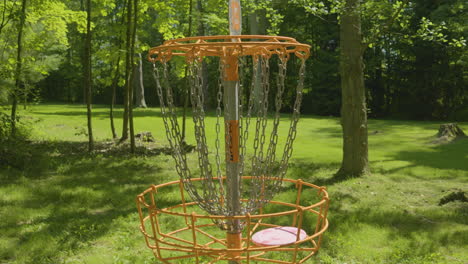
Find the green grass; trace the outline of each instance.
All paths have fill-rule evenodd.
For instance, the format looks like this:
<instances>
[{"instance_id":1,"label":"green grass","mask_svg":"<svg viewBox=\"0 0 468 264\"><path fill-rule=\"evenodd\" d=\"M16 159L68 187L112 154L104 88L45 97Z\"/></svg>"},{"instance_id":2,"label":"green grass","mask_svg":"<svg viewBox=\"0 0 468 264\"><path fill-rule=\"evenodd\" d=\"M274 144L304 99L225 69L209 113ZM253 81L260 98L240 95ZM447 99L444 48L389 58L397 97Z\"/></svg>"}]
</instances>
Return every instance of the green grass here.
<instances>
[{"instance_id":1,"label":"green grass","mask_svg":"<svg viewBox=\"0 0 468 264\"><path fill-rule=\"evenodd\" d=\"M427 122L380 120L369 120L369 153L372 175L341 181L332 178L341 162L341 129L337 118L305 116L301 119L288 177L298 178L327 187L331 198L329 215L330 227L324 237L324 242L319 254L308 263L422 263L468 263L468 203L452 202L439 207L438 202L445 195L457 189L468 191L468 139L462 139L446 145L429 145L438 129L439 122ZM33 126L32 136L34 140L26 149L31 153L20 168L0 168L0 263L97 263L155 263L152 253L145 245L144 240L137 227L139 221L135 205L135 196L151 185L178 179L172 158L164 154L156 155L149 153L134 156L121 151L86 154L86 108L80 105L36 105L21 113L22 120ZM156 145L162 147L167 144L159 110L151 108L135 110L135 131L151 131L156 139ZM111 138L107 107L94 106L94 133L97 141L104 142ZM215 118L209 117L207 121L208 138L213 139ZM287 124L279 129L282 136L287 132ZM120 134L121 119L117 118L116 123ZM462 128L468 132L468 123L461 123ZM187 139L193 144L193 136ZM121 116L121 108L116 115Z\"/></svg>"}]
</instances>

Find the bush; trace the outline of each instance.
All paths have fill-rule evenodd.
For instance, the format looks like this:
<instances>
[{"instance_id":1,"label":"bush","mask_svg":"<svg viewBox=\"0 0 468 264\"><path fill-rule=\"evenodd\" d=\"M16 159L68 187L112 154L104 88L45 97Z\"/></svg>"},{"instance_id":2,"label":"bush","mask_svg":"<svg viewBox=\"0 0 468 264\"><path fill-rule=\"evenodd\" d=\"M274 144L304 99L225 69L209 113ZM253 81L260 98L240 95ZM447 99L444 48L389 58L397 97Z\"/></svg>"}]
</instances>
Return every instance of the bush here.
<instances>
[{"instance_id":1,"label":"bush","mask_svg":"<svg viewBox=\"0 0 468 264\"><path fill-rule=\"evenodd\" d=\"M4 79L2 81L0 78L0 105L5 105L9 103L9 91L10 87L14 84L12 82Z\"/></svg>"},{"instance_id":2,"label":"bush","mask_svg":"<svg viewBox=\"0 0 468 264\"><path fill-rule=\"evenodd\" d=\"M11 128L11 121L10 116L3 112L0 112L0 143L7 140L10 136Z\"/></svg>"},{"instance_id":3,"label":"bush","mask_svg":"<svg viewBox=\"0 0 468 264\"><path fill-rule=\"evenodd\" d=\"M4 167L7 168L25 169L28 165L32 163L32 155L30 149L29 132L28 125L20 122L18 117L17 123L17 127L16 134L13 138L11 135L11 119L9 115L4 112L0 112L0 168Z\"/></svg>"},{"instance_id":4,"label":"bush","mask_svg":"<svg viewBox=\"0 0 468 264\"><path fill-rule=\"evenodd\" d=\"M465 122L468 121L468 107L464 107L466 108L458 109L460 110L454 112L450 117L451 120L458 121L460 122L463 121Z\"/></svg>"}]
</instances>

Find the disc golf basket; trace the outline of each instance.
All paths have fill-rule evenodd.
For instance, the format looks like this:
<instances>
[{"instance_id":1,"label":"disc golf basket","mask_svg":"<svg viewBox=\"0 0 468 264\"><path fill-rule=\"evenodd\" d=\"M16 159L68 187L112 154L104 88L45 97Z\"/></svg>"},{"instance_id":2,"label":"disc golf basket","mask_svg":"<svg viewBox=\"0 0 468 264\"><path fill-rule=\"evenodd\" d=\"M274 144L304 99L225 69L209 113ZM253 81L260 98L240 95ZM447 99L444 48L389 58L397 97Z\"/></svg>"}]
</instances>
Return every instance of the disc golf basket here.
<instances>
[{"instance_id":1,"label":"disc golf basket","mask_svg":"<svg viewBox=\"0 0 468 264\"><path fill-rule=\"evenodd\" d=\"M238 0L230 0L230 35L191 37L168 41L150 50L148 58L153 64L156 86L166 133L180 180L154 185L137 196L137 205L141 222L140 228L145 238L147 246L152 249L156 257L164 263L194 263L213 263L221 261L232 263L303 263L317 252L321 244L322 235L328 227L327 215L329 200L326 189L300 180L284 178L296 135L304 81L305 61L309 55L309 46L289 37L250 35L240 35L240 4ZM169 64L174 57L184 57L188 68L196 150L196 158L186 152L180 131L169 74L170 68ZM204 105L206 97L202 63L209 58L212 64L218 63L218 70L215 119L207 120ZM288 123L281 111L287 97L292 113ZM288 97L286 87L292 74L296 75L294 93ZM211 127L215 136L208 136L206 132ZM188 166L196 162L198 166Z\"/></svg>"}]
</instances>

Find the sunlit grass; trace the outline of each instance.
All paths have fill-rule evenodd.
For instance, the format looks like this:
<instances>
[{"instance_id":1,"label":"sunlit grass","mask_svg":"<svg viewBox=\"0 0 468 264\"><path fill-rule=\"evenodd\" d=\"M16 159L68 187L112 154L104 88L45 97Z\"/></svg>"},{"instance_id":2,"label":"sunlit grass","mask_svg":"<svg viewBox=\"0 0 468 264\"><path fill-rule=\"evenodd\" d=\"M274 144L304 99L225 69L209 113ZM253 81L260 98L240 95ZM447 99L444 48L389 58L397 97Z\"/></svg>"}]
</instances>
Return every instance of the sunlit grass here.
<instances>
[{"instance_id":1,"label":"sunlit grass","mask_svg":"<svg viewBox=\"0 0 468 264\"><path fill-rule=\"evenodd\" d=\"M309 116L303 116L298 126L298 133L288 177L297 178L328 187L331 199L329 231L325 234L323 247L313 263L402 263L406 264L453 263L465 264L468 257L468 205L455 201L439 207L439 200L451 191L461 189L468 192L468 139L461 139L450 144L437 146L429 144L441 123L386 120L369 120L369 153L372 175L339 182L332 177L339 167L341 159L341 131L339 119ZM139 222L134 197L151 185L178 179L172 158L166 155L140 155L95 153L91 155L86 153L86 108L81 105L38 105L20 113L24 121L33 125L32 137L38 141L52 141L34 143L31 149L35 157L26 169L5 168L0 170L0 263L155 263L152 253L146 246L137 226ZM164 147L167 143L158 108L135 109L135 131L151 131L159 145ZM94 134L97 141L107 141L111 139L108 109L103 106L94 106ZM207 118L207 136L210 140L209 145L213 147L215 118L211 116ZM122 109L117 109L116 129L120 135ZM163 197L166 202L177 201L178 193L169 193ZM194 144L193 128L188 125L188 142ZM287 133L288 123L280 128L280 135ZM468 123L461 123L461 127L468 132ZM191 162L196 163L195 153L190 155ZM289 197L286 192L278 197Z\"/></svg>"}]
</instances>

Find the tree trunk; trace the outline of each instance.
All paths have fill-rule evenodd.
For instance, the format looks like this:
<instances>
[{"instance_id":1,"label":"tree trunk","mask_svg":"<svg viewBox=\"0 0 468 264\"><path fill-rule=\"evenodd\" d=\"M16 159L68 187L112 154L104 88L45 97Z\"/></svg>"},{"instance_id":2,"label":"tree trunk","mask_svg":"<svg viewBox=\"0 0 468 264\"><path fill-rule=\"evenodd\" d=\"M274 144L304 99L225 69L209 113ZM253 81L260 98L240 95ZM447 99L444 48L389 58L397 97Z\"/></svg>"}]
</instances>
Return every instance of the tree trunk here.
<instances>
[{"instance_id":1,"label":"tree trunk","mask_svg":"<svg viewBox=\"0 0 468 264\"><path fill-rule=\"evenodd\" d=\"M117 139L118 136L116 132L114 121L114 107L116 99L116 92L120 76L120 64L121 56L119 51L115 68L115 73L112 85L112 95L110 107L110 113L109 118L110 116L111 131L114 139ZM122 30L119 35L117 42L118 50L120 51L122 47L123 40L121 37L123 30ZM119 26L122 29L125 22L125 11L122 11L122 15L121 20ZM124 10L125 8L125 3L124 5Z\"/></svg>"},{"instance_id":2,"label":"tree trunk","mask_svg":"<svg viewBox=\"0 0 468 264\"><path fill-rule=\"evenodd\" d=\"M135 147L136 149L135 140L133 113L133 97L134 91L132 83L135 75L132 73L134 73L133 69L130 69L129 92L129 119L130 131L131 153L135 153ZM136 38L136 33L138 14L138 0L133 0L134 8L133 26L130 50L131 65L132 67L136 67L134 63L135 46Z\"/></svg>"},{"instance_id":3,"label":"tree trunk","mask_svg":"<svg viewBox=\"0 0 468 264\"><path fill-rule=\"evenodd\" d=\"M184 100L183 110L182 123L182 136L181 138L182 142L185 142L186 130L186 114L188 106L189 98L190 82L189 84L188 77L188 64L185 68L185 76L187 85L186 90L185 88L183 92ZM193 11L192 13L193 7L193 0L189 0L189 15L188 28L188 32L187 37L191 37L192 33L192 17Z\"/></svg>"},{"instance_id":4,"label":"tree trunk","mask_svg":"<svg viewBox=\"0 0 468 264\"><path fill-rule=\"evenodd\" d=\"M109 115L110 119L111 131L114 139L116 139L118 137L115 129L114 118L114 111L113 111L115 103L116 97L116 90L118 83L120 71L120 66L119 68L120 60L120 54L118 58L117 58L115 73L114 78L112 84L112 94L110 107L110 111Z\"/></svg>"},{"instance_id":5,"label":"tree trunk","mask_svg":"<svg viewBox=\"0 0 468 264\"><path fill-rule=\"evenodd\" d=\"M23 30L25 22L26 14L26 8L27 0L22 0L22 4L20 17L20 21L18 27L17 50L17 57L15 75L15 86L12 93L13 98L11 114L11 134L13 138L16 134L16 122L17 116L18 94L21 84L22 59L22 44Z\"/></svg>"},{"instance_id":6,"label":"tree trunk","mask_svg":"<svg viewBox=\"0 0 468 264\"><path fill-rule=\"evenodd\" d=\"M202 85L203 95L206 99L207 98L208 92L208 78L209 76L207 64L205 60L203 60L202 63ZM203 20L200 19L198 30L198 35L200 36L204 36L205 34L205 27L203 23ZM203 5L201 0L197 0L197 7L200 17L202 17L204 12ZM204 104L205 102L204 108L209 100L204 99Z\"/></svg>"},{"instance_id":7,"label":"tree trunk","mask_svg":"<svg viewBox=\"0 0 468 264\"><path fill-rule=\"evenodd\" d=\"M94 144L92 126L92 87L91 52L91 40L92 36L91 27L91 0L87 0L87 28L85 40L85 45L84 51L85 49L84 60L85 64L84 65L84 79L86 90L87 115L88 135L88 151L91 152L94 150Z\"/></svg>"},{"instance_id":8,"label":"tree trunk","mask_svg":"<svg viewBox=\"0 0 468 264\"><path fill-rule=\"evenodd\" d=\"M368 173L369 169L368 164L368 144L367 121L367 112L364 83L361 28L360 9L359 0L347 0L344 11L341 17L340 36L341 60L340 70L341 74L342 98L341 119L341 123L343 131L343 158L341 167L337 174L344 177L357 176Z\"/></svg>"},{"instance_id":9,"label":"tree trunk","mask_svg":"<svg viewBox=\"0 0 468 264\"><path fill-rule=\"evenodd\" d=\"M124 104L123 122L122 131L122 135L120 141L121 142L125 141L128 137L129 121L129 112L130 98L131 96L130 91L131 83L130 76L131 78L133 68L131 62L133 55L134 54L130 53L131 47L132 25L132 12L133 8L132 4L132 0L127 0L127 18L126 41L126 46L125 81Z\"/></svg>"},{"instance_id":10,"label":"tree trunk","mask_svg":"<svg viewBox=\"0 0 468 264\"><path fill-rule=\"evenodd\" d=\"M85 104L86 104L87 96L86 86L84 85L83 84L83 88L82 93L83 91L82 98L82 103ZM85 12L85 7L84 0L80 0L80 10L84 12ZM85 55L83 52L82 56L83 64L84 66ZM84 49L82 50L84 51ZM84 72L84 69L83 70ZM84 84L84 81L83 82Z\"/></svg>"},{"instance_id":11,"label":"tree trunk","mask_svg":"<svg viewBox=\"0 0 468 264\"><path fill-rule=\"evenodd\" d=\"M147 107L145 99L145 95L143 79L143 68L142 57L141 53L138 53L139 59L139 68L138 66L139 79L135 84L137 88L136 93L136 107L148 108Z\"/></svg>"}]
</instances>

